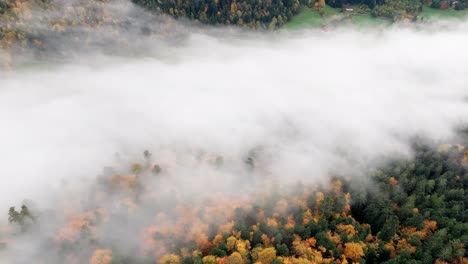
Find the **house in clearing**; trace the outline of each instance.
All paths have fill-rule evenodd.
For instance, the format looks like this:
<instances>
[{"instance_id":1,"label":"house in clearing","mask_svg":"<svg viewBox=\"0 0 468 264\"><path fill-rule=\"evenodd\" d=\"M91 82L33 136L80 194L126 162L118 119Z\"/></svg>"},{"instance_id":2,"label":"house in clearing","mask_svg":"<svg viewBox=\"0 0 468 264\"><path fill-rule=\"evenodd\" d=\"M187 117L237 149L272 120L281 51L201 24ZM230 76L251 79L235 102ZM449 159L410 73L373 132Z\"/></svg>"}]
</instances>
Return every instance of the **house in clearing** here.
<instances>
[{"instance_id":1,"label":"house in clearing","mask_svg":"<svg viewBox=\"0 0 468 264\"><path fill-rule=\"evenodd\" d=\"M440 9L445 10L449 9L451 7L453 8L458 2L458 0L440 0Z\"/></svg>"},{"instance_id":2,"label":"house in clearing","mask_svg":"<svg viewBox=\"0 0 468 264\"><path fill-rule=\"evenodd\" d=\"M441 0L440 2L440 6L439 8L443 10L445 10L449 8L449 0Z\"/></svg>"},{"instance_id":3,"label":"house in clearing","mask_svg":"<svg viewBox=\"0 0 468 264\"><path fill-rule=\"evenodd\" d=\"M353 12L354 10L353 6L346 4L344 6L343 4L342 11L345 12Z\"/></svg>"}]
</instances>

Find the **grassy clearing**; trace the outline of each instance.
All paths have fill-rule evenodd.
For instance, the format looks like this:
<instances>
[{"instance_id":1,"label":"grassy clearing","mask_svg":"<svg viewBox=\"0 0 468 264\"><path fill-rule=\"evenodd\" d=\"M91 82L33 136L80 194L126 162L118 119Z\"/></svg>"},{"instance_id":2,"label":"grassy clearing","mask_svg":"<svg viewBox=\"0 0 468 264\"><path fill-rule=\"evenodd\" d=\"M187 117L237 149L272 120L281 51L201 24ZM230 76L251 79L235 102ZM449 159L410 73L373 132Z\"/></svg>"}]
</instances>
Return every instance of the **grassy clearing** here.
<instances>
[{"instance_id":1,"label":"grassy clearing","mask_svg":"<svg viewBox=\"0 0 468 264\"><path fill-rule=\"evenodd\" d=\"M331 17L331 16L339 14L342 11L338 8L334 8L327 6L326 5L325 12L325 16Z\"/></svg>"},{"instance_id":2,"label":"grassy clearing","mask_svg":"<svg viewBox=\"0 0 468 264\"><path fill-rule=\"evenodd\" d=\"M332 7L327 6L323 17L318 13L316 9L312 8L304 7L299 14L293 17L285 26L286 29L293 29L291 30L306 28L314 28L321 27L327 24L330 19L334 16L340 14L340 9L330 8Z\"/></svg>"},{"instance_id":3,"label":"grassy clearing","mask_svg":"<svg viewBox=\"0 0 468 264\"><path fill-rule=\"evenodd\" d=\"M444 19L456 19L460 20L463 19L468 18L468 12L467 10L459 11L451 9L447 10L443 10L431 8L427 6L425 6L424 5L422 13L417 17L424 19L422 20L428 20L430 21Z\"/></svg>"},{"instance_id":4,"label":"grassy clearing","mask_svg":"<svg viewBox=\"0 0 468 264\"><path fill-rule=\"evenodd\" d=\"M294 30L308 28L319 28L333 22L341 24L350 24L359 27L386 27L393 23L389 20L372 16L370 13L365 15L356 15L348 14L349 17L344 19L338 19L333 21L333 19L342 14L340 9L331 8L327 6L325 10L325 14L322 18L314 8L303 8L299 14L295 16L285 25L285 29ZM462 11L452 10L454 9L444 10L434 9L424 5L423 11L418 17L425 21L430 21L446 19L457 19L459 20L468 18L468 10Z\"/></svg>"},{"instance_id":5,"label":"grassy clearing","mask_svg":"<svg viewBox=\"0 0 468 264\"><path fill-rule=\"evenodd\" d=\"M387 20L373 17L369 14L365 15L351 15L347 18L339 17L344 15L343 14L340 9L327 6L323 17L313 8L303 8L300 13L292 18L292 20L285 25L286 29L292 30L308 28L319 28L326 25L331 24L335 25L340 24L349 24L354 25L359 27L364 26L386 26L391 24L391 22Z\"/></svg>"},{"instance_id":6,"label":"grassy clearing","mask_svg":"<svg viewBox=\"0 0 468 264\"><path fill-rule=\"evenodd\" d=\"M323 19L315 9L311 8L303 8L300 12L300 13L293 17L285 26L286 29L298 29L312 27L320 27L325 24Z\"/></svg>"}]
</instances>

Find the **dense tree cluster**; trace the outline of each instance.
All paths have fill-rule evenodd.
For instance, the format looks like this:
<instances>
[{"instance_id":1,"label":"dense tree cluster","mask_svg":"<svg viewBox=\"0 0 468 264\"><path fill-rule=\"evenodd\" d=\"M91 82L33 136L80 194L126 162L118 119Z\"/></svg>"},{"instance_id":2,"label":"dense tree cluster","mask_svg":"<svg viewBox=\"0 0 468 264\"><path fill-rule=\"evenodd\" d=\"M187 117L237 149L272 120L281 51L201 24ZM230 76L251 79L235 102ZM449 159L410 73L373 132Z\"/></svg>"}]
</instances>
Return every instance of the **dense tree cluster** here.
<instances>
[{"instance_id":1,"label":"dense tree cluster","mask_svg":"<svg viewBox=\"0 0 468 264\"><path fill-rule=\"evenodd\" d=\"M412 254L398 256L397 260L401 263L408 262L410 259L424 263L430 263L438 259L444 261L460 262L466 253L464 247L468 241L467 207L468 197L466 190L468 179L467 169L468 161L468 151L459 145L452 146L448 145L442 146L436 151L423 145L415 146L416 152L415 161L396 161L388 167L373 172L373 178L378 185L380 192L374 195L368 195L365 205L358 205L353 208L354 216L362 221L369 223L374 233L380 231L379 237L398 248L398 239L405 239L416 247ZM432 229L430 237L426 232L429 227Z\"/></svg>"},{"instance_id":2,"label":"dense tree cluster","mask_svg":"<svg viewBox=\"0 0 468 264\"><path fill-rule=\"evenodd\" d=\"M468 8L468 0L459 0L455 5L455 9L458 10L464 10Z\"/></svg>"},{"instance_id":3,"label":"dense tree cluster","mask_svg":"<svg viewBox=\"0 0 468 264\"><path fill-rule=\"evenodd\" d=\"M422 1L406 0L392 0L394 1L389 1L384 4L380 5L376 5L372 11L372 14L375 16L382 17L394 20L398 20L407 19L414 20L417 16L422 10L423 5Z\"/></svg>"},{"instance_id":4,"label":"dense tree cluster","mask_svg":"<svg viewBox=\"0 0 468 264\"><path fill-rule=\"evenodd\" d=\"M340 0L328 0L326 3L333 7L340 8L344 7L349 4L354 5L362 5L367 6L370 10L371 14L376 17L380 17L396 21L408 19L409 20L415 20L422 10L423 4L430 4L423 0L386 0L388 1L380 0L346 0L348 1Z\"/></svg>"},{"instance_id":5,"label":"dense tree cluster","mask_svg":"<svg viewBox=\"0 0 468 264\"><path fill-rule=\"evenodd\" d=\"M100 0L74 0L70 1L54 0L7 0L0 2L0 68L9 68L13 62L23 55L33 55L37 58L46 58L50 60L60 57L72 57L73 52L81 50L90 50L101 53L111 53L118 56L120 52L136 53L142 49L135 39L156 36L162 39L171 37L177 34L183 34L182 30L175 30L176 23L167 17L157 16L150 12L146 12L128 2Z\"/></svg>"},{"instance_id":6,"label":"dense tree cluster","mask_svg":"<svg viewBox=\"0 0 468 264\"><path fill-rule=\"evenodd\" d=\"M361 184L357 178L333 177L327 186L299 183L289 191L281 190L273 185L253 198L245 199L217 195L196 205L182 203L174 193L148 187L143 183L147 177L159 179L166 177L166 166L154 162L150 152L144 152L145 162L129 164L130 175L118 174L110 167L98 178L99 185L91 196L98 201L110 200L121 204L120 214L98 207L75 215L54 236L55 246L60 247L61 261L77 259L83 263L83 254L92 263L143 263L198 264L237 264L260 263L266 264L327 263L464 263L468 261L465 246L468 242L467 206L468 196L466 187L468 183L468 150L460 145L443 145L436 149L415 143L415 159L394 160L384 166L369 172L370 184ZM141 214L149 216L148 226L143 228L143 234L134 233L141 241L138 249L124 251L116 249L103 238L103 232L113 220L123 224ZM25 207L19 212L10 208L9 216L10 222L20 223L32 214ZM211 166L223 166L222 157L217 155L200 157ZM245 165L255 164L253 158L245 160ZM112 233L120 231L113 229Z\"/></svg>"},{"instance_id":7,"label":"dense tree cluster","mask_svg":"<svg viewBox=\"0 0 468 264\"><path fill-rule=\"evenodd\" d=\"M168 1L146 0L132 0L135 2L160 13L164 13L176 17L183 17L198 20L204 23L214 24L243 25L253 28L267 28L274 29L281 26L291 19L293 15L297 14L300 8L301 4L299 0L237 0L198 0L194 1L186 0L172 0Z\"/></svg>"},{"instance_id":8,"label":"dense tree cluster","mask_svg":"<svg viewBox=\"0 0 468 264\"><path fill-rule=\"evenodd\" d=\"M416 147L416 160L400 160L371 173L372 180L378 187L378 191L373 192L359 191L351 187L352 183L342 179L334 179L327 190L312 191L304 186L298 186L293 195L281 196L273 194L260 206L236 208L233 219L231 232L223 232L218 227L210 229L220 231L209 233L204 241L196 240L167 249L172 253L162 256L160 263L328 263L459 263L467 262L465 246L468 242L468 225L466 221L468 197L466 190L468 179L468 151L461 146L442 146L438 151L422 145ZM157 241L164 242L164 237L155 237Z\"/></svg>"},{"instance_id":9,"label":"dense tree cluster","mask_svg":"<svg viewBox=\"0 0 468 264\"><path fill-rule=\"evenodd\" d=\"M297 14L302 6L316 7L321 15L322 11L326 4L334 8L343 8L349 5L359 6L358 5L366 6L370 9L373 16L386 18L395 21L404 19L415 20L422 10L422 6L425 4L435 8L440 8L440 0L429 1L423 0L270 0L266 1L260 0L217 0L213 1L203 0L191 1L173 0L169 1L149 0L132 0L135 2L157 12L167 14L177 18L182 17L200 21L204 23L213 24L241 25L253 28L265 28L274 29L280 27L291 19L293 15ZM454 8L458 10L464 9L467 5L467 0L454 1Z\"/></svg>"},{"instance_id":10,"label":"dense tree cluster","mask_svg":"<svg viewBox=\"0 0 468 264\"><path fill-rule=\"evenodd\" d=\"M452 3L452 6L457 10L463 10L468 7L468 1L466 0L454 0L450 1L438 0L434 0L430 1L430 6L433 8L439 8L443 7L443 3L448 4Z\"/></svg>"},{"instance_id":11,"label":"dense tree cluster","mask_svg":"<svg viewBox=\"0 0 468 264\"><path fill-rule=\"evenodd\" d=\"M415 21L425 5L440 8L442 0L297 0L138 0L129 0L154 12L128 12L120 6L123 2L115 0L75 0L71 1L55 0L0 0L0 67L8 70L21 54L27 53L42 58L58 56L72 50L76 51L92 47L102 53L117 53L136 45L135 39L150 35L166 36L177 34L181 30L167 17L185 18L207 24L235 25L255 29L267 29L272 30L282 27L305 6L315 8L321 16L325 14L326 5L336 8L342 8L353 4L356 15L368 14L394 21L403 20ZM456 10L465 9L468 5L468 0L449 1ZM134 53L141 52L141 47L134 47ZM109 48L109 43L116 44L116 48ZM153 14L164 14L157 17Z\"/></svg>"},{"instance_id":12,"label":"dense tree cluster","mask_svg":"<svg viewBox=\"0 0 468 264\"><path fill-rule=\"evenodd\" d=\"M9 223L15 224L19 226L21 230L22 231L26 231L31 224L33 223L34 219L34 217L29 210L27 206L23 204L20 211L19 212L14 208L16 207L10 207L8 214L8 219Z\"/></svg>"},{"instance_id":13,"label":"dense tree cluster","mask_svg":"<svg viewBox=\"0 0 468 264\"><path fill-rule=\"evenodd\" d=\"M16 29L16 25L19 19L18 17L22 10L24 10L24 1L0 1L0 67L3 60L9 60L10 54L2 51L9 50L15 44L20 42L24 42L26 38L24 32Z\"/></svg>"},{"instance_id":14,"label":"dense tree cluster","mask_svg":"<svg viewBox=\"0 0 468 264\"><path fill-rule=\"evenodd\" d=\"M447 8L453 8L457 10L462 10L468 7L468 0L396 0L326 0L326 3L331 6L337 8L341 8L347 5L366 5L372 9L377 8L373 13L373 15L386 17L391 18L400 19L405 17L405 15L411 15L418 14L421 10L421 6L426 5L438 9L442 7L442 3L445 3Z\"/></svg>"}]
</instances>

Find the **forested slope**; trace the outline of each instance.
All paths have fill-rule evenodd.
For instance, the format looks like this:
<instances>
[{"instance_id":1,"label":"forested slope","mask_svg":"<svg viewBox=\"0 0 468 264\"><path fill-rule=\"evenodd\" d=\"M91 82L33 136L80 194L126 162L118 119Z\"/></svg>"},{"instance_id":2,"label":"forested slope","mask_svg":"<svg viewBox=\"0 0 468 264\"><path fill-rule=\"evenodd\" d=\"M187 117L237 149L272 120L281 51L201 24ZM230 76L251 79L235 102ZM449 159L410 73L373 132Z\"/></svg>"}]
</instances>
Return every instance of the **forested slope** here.
<instances>
[{"instance_id":1,"label":"forested slope","mask_svg":"<svg viewBox=\"0 0 468 264\"><path fill-rule=\"evenodd\" d=\"M357 178L334 176L327 185L297 183L295 188L285 191L273 186L258 191L253 200L208 194L202 203L189 205L174 194L146 186L147 177L164 180L165 168L157 163L132 163L133 175L117 174L108 168L106 173L98 178L98 184L90 196L97 207L74 215L63 227L50 234L52 240L43 246L49 253L37 257L48 262L72 261L98 263L201 263L205 264L240 263L416 263L467 263L465 246L468 242L468 229L466 204L468 200L466 189L468 181L468 151L461 145L445 145L435 149L422 145L415 145L415 158L395 160L362 176L361 180L372 179L365 184ZM19 211L10 207L9 218L10 224L19 228L19 237L35 230L39 226L50 220L51 213L32 212L26 206ZM121 227L145 215L143 233L137 232L120 237L125 231L111 228L117 224ZM127 241L139 241L137 248L119 248L105 236L115 237ZM212 156L205 159L213 166L224 166L222 156ZM121 207L117 213L106 208L110 200L119 201ZM246 160L246 166L255 169L255 158ZM152 159L150 153L145 152L146 160Z\"/></svg>"},{"instance_id":2,"label":"forested slope","mask_svg":"<svg viewBox=\"0 0 468 264\"><path fill-rule=\"evenodd\" d=\"M308 7L320 16L325 17L331 6L336 14L330 20L340 21L351 15L383 18L387 21L417 21L425 5L437 8L441 5L438 1L406 0L392 0L388 1L364 0L345 1L329 0L243 0L239 1L227 0L212 1L204 0L191 1L133 0L136 5L142 7L147 11L140 10L131 5L130 0L93 0L89 1L79 0L68 1L60 0L5 0L0 2L0 63L3 69L7 69L24 54L33 55L37 58L50 58L55 56L70 57L70 51L83 50L90 47L101 48L101 52L116 53L133 44L133 40L148 36L166 37L168 35L178 34L180 30L175 22L168 18L173 17L184 21L188 20L193 25L207 24L212 25L236 25L242 28L262 30L275 30L285 25L304 7ZM454 2L451 8L459 10L465 9L468 0L460 0ZM349 5L353 5L354 11L348 13L340 9ZM104 48L115 43L119 45L110 49ZM138 53L145 47L133 47Z\"/></svg>"},{"instance_id":3,"label":"forested slope","mask_svg":"<svg viewBox=\"0 0 468 264\"><path fill-rule=\"evenodd\" d=\"M416 146L416 160L399 160L371 173L371 177L376 189L370 192L365 190L358 191L345 179L333 179L328 188L316 190L312 187L299 185L293 194L283 196L276 194L266 197L260 205L236 208L232 220L232 228L229 233L218 226L210 226L204 239L195 240L172 247L166 243L167 249L174 254L162 256L161 262L206 263L347 263L355 262L370 263L430 263L439 262L463 263L467 262L465 246L468 242L468 229L466 204L468 200L466 189L468 178L466 167L468 163L468 151L460 146L452 146L447 149L436 151L424 146ZM183 241L183 234L157 233L153 238L161 243L165 243L169 236Z\"/></svg>"},{"instance_id":4,"label":"forested slope","mask_svg":"<svg viewBox=\"0 0 468 264\"><path fill-rule=\"evenodd\" d=\"M209 24L222 24L246 26L250 28L266 28L273 29L281 27L300 11L301 6L313 7L323 14L325 6L328 5L334 8L342 8L352 5L356 7L360 5L369 10L369 13L376 17L382 17L394 21L405 19L416 20L417 16L421 13L423 5L427 5L437 9L441 7L440 1L406 0L391 0L387 1L379 0L273 0L264 1L260 0L247 0L235 1L231 0L211 1L205 0L185 1L132 0L135 2L159 13L169 14L174 17L183 17ZM458 10L462 10L466 8L468 1L462 0L453 2L452 8Z\"/></svg>"}]
</instances>

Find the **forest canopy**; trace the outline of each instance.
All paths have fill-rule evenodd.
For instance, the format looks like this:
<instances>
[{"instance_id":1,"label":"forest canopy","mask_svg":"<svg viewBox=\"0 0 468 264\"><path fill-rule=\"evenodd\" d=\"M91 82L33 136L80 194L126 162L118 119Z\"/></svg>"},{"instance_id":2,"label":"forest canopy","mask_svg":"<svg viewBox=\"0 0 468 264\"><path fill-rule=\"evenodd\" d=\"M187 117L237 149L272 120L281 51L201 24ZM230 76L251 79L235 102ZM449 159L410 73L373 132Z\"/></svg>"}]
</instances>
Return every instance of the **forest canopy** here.
<instances>
[{"instance_id":1,"label":"forest canopy","mask_svg":"<svg viewBox=\"0 0 468 264\"><path fill-rule=\"evenodd\" d=\"M89 1L81 0L66 1L60 0L6 0L0 2L0 63L3 69L9 69L20 54L32 54L38 58L50 58L64 53L62 44L73 45L73 49L81 50L91 46L102 46L102 42L110 39L125 48L138 33L143 36L155 36L163 38L176 34L175 23L168 18L174 18L185 21L191 21L192 25L229 25L241 28L261 30L276 30L282 28L305 8L322 17L321 27L325 30L341 21L345 24L352 17L370 19L377 18L390 23L400 21L413 22L425 20L420 15L424 7L438 9L445 7L456 10L463 10L468 4L468 0L453 1L449 0L387 0L277 0L198 0L194 1L188 0L93 0ZM128 12L128 6L131 2L145 9L145 14L143 10ZM105 52L116 52L119 48L114 48ZM98 28L105 34L97 33ZM130 37L127 32L132 32Z\"/></svg>"},{"instance_id":2,"label":"forest canopy","mask_svg":"<svg viewBox=\"0 0 468 264\"><path fill-rule=\"evenodd\" d=\"M464 263L468 260L465 246L468 242L468 225L466 221L468 196L466 189L468 181L468 151L463 145L443 145L436 149L423 144L414 144L415 159L396 159L384 166L370 170L368 176L377 189L369 192L355 179L337 176L324 186L303 184L299 181L295 188L288 192L280 192L274 188L261 193L252 202L218 199L217 203L209 202L197 207L186 207L171 195L159 194L157 190L144 187L144 177L164 177L164 170L152 159L149 150L144 153L146 164L131 164L134 175L118 175L108 168L106 174L98 178L99 184L91 196L107 199L121 199L123 206L119 214L111 213L104 208L97 208L75 214L54 236L54 243L47 245L54 251L61 248L49 261L56 263L74 259L82 263L88 258L91 263L140 263L183 264L262 263L270 264L309 263ZM142 237L134 233L126 239L142 239L140 249L119 249L104 241L100 234L114 221L133 218L142 206L157 213L156 222L149 221ZM24 204L19 212L10 207L9 222L21 228L17 236L34 231L48 216L29 210ZM220 156L210 158L213 165L224 166ZM154 199L159 202L151 207L147 205ZM246 160L246 167L255 164ZM25 219L30 219L27 229Z\"/></svg>"}]
</instances>

